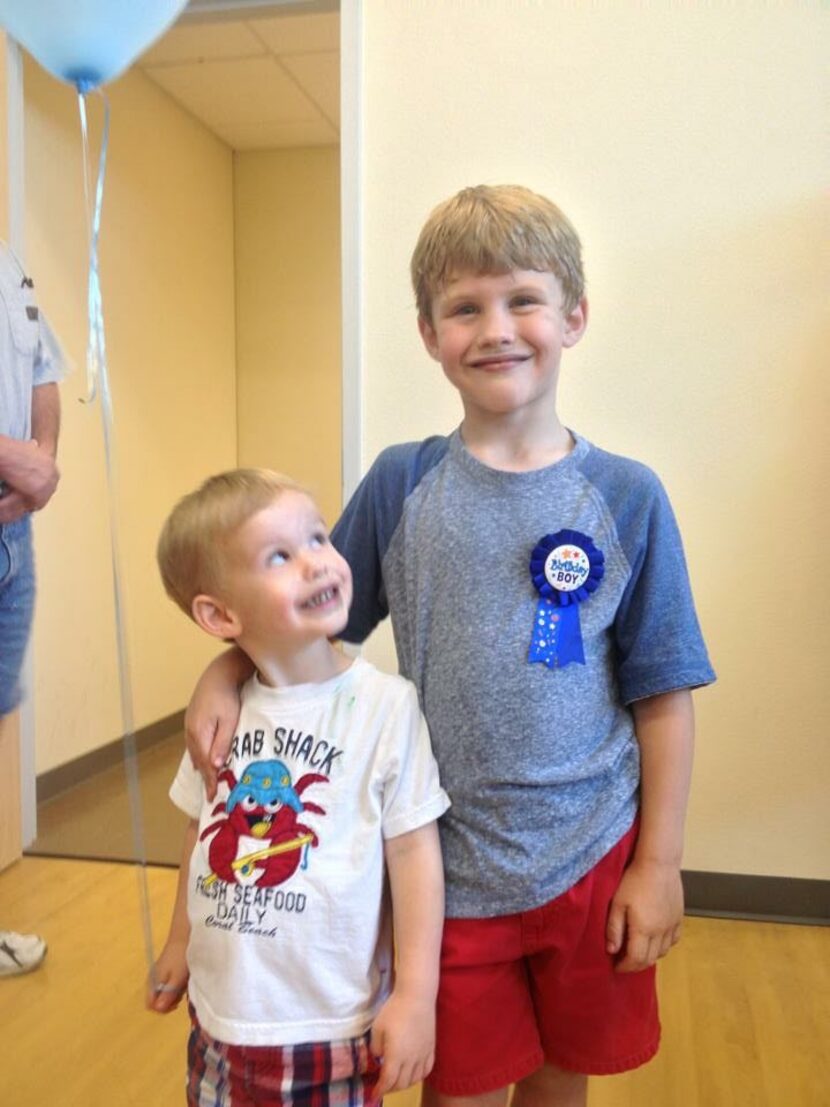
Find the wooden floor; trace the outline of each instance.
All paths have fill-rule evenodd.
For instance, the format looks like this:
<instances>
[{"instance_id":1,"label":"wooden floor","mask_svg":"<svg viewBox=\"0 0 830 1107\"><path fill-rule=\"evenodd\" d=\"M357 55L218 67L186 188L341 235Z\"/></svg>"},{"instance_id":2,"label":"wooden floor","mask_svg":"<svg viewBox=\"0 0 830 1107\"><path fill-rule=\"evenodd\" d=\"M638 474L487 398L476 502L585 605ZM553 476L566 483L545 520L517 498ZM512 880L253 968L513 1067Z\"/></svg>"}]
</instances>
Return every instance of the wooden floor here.
<instances>
[{"instance_id":1,"label":"wooden floor","mask_svg":"<svg viewBox=\"0 0 830 1107\"><path fill-rule=\"evenodd\" d=\"M1 1107L175 1107L182 1104L186 1021L181 1012L164 1018L143 1011L142 1001L145 966L136 869L122 864L27 857L0 875L0 918L4 927L41 932L49 941L49 952L43 968L29 976L0 979L0 1026L2 1030ZM830 929L690 918L683 941L663 965L660 987L664 1029L664 1047L652 1064L625 1076L593 1080L589 1107L826 1107L830 1102ZM157 946L167 924L176 878L174 870L150 869L148 875ZM416 1107L417 1091L387 1098L387 1107Z\"/></svg>"}]
</instances>

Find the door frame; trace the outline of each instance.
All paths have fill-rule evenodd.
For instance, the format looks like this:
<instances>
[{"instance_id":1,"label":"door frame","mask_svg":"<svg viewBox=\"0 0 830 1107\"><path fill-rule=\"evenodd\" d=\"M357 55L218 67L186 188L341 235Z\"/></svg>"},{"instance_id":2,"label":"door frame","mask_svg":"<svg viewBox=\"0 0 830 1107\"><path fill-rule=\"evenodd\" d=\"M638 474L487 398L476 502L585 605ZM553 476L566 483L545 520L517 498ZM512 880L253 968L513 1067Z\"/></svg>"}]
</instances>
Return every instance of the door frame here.
<instances>
[{"instance_id":1,"label":"door frame","mask_svg":"<svg viewBox=\"0 0 830 1107\"><path fill-rule=\"evenodd\" d=\"M7 201L5 234L9 245L25 267L25 175L24 152L23 79L23 60L20 46L7 34L3 34L3 47L5 75L6 126L6 193ZM21 681L27 692L19 711L18 739L19 743L19 781L5 781L3 785L14 801L13 790L19 788L22 845L25 849L36 837L36 776L34 742L35 726L35 707L33 694L33 665L32 642L30 637L22 668Z\"/></svg>"}]
</instances>

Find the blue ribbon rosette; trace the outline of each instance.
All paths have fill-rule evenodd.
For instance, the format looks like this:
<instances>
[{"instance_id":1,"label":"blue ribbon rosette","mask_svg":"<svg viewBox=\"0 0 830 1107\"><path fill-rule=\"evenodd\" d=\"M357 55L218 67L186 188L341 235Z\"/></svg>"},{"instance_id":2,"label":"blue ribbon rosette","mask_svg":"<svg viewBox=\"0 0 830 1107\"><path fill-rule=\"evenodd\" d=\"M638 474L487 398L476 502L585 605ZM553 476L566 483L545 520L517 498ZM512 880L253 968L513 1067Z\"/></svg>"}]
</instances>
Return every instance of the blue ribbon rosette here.
<instances>
[{"instance_id":1,"label":"blue ribbon rosette","mask_svg":"<svg viewBox=\"0 0 830 1107\"><path fill-rule=\"evenodd\" d=\"M564 667L570 663L585 664L579 612L579 605L591 596L604 576L604 555L589 536L574 530L564 529L543 537L533 549L530 560L530 576L540 596L534 617L533 633L528 658L529 662L542 662L550 668Z\"/></svg>"}]
</instances>

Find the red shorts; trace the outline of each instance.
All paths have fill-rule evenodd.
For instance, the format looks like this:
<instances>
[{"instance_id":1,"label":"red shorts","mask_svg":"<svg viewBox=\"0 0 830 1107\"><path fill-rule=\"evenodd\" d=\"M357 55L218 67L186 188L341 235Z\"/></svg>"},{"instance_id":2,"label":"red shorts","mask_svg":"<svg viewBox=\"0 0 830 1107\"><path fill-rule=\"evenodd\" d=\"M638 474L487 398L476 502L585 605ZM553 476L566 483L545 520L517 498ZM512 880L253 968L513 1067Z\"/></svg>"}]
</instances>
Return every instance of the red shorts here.
<instances>
[{"instance_id":1,"label":"red shorts","mask_svg":"<svg viewBox=\"0 0 830 1107\"><path fill-rule=\"evenodd\" d=\"M441 956L441 977L438 997L436 1062L427 1082L442 1095L471 1096L504 1087L536 1071L545 1062L583 1074L609 1074L625 1071L648 1061L657 1051L660 1037L654 967L635 973L615 973L615 959L606 952L606 925L610 905L636 842L637 823L575 886L545 905L522 913L490 919L446 919Z\"/></svg>"}]
</instances>

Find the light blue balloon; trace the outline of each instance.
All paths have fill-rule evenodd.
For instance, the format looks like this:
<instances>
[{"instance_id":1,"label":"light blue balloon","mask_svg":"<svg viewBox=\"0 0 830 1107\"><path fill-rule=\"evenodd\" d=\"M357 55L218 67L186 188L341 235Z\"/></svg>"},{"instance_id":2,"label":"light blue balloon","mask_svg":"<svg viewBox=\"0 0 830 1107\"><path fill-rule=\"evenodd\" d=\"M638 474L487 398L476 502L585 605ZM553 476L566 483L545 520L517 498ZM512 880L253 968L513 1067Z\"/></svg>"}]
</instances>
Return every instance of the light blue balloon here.
<instances>
[{"instance_id":1,"label":"light blue balloon","mask_svg":"<svg viewBox=\"0 0 830 1107\"><path fill-rule=\"evenodd\" d=\"M88 91L120 74L173 22L185 5L186 0L0 0L0 24L53 75L74 85L81 91Z\"/></svg>"}]
</instances>

